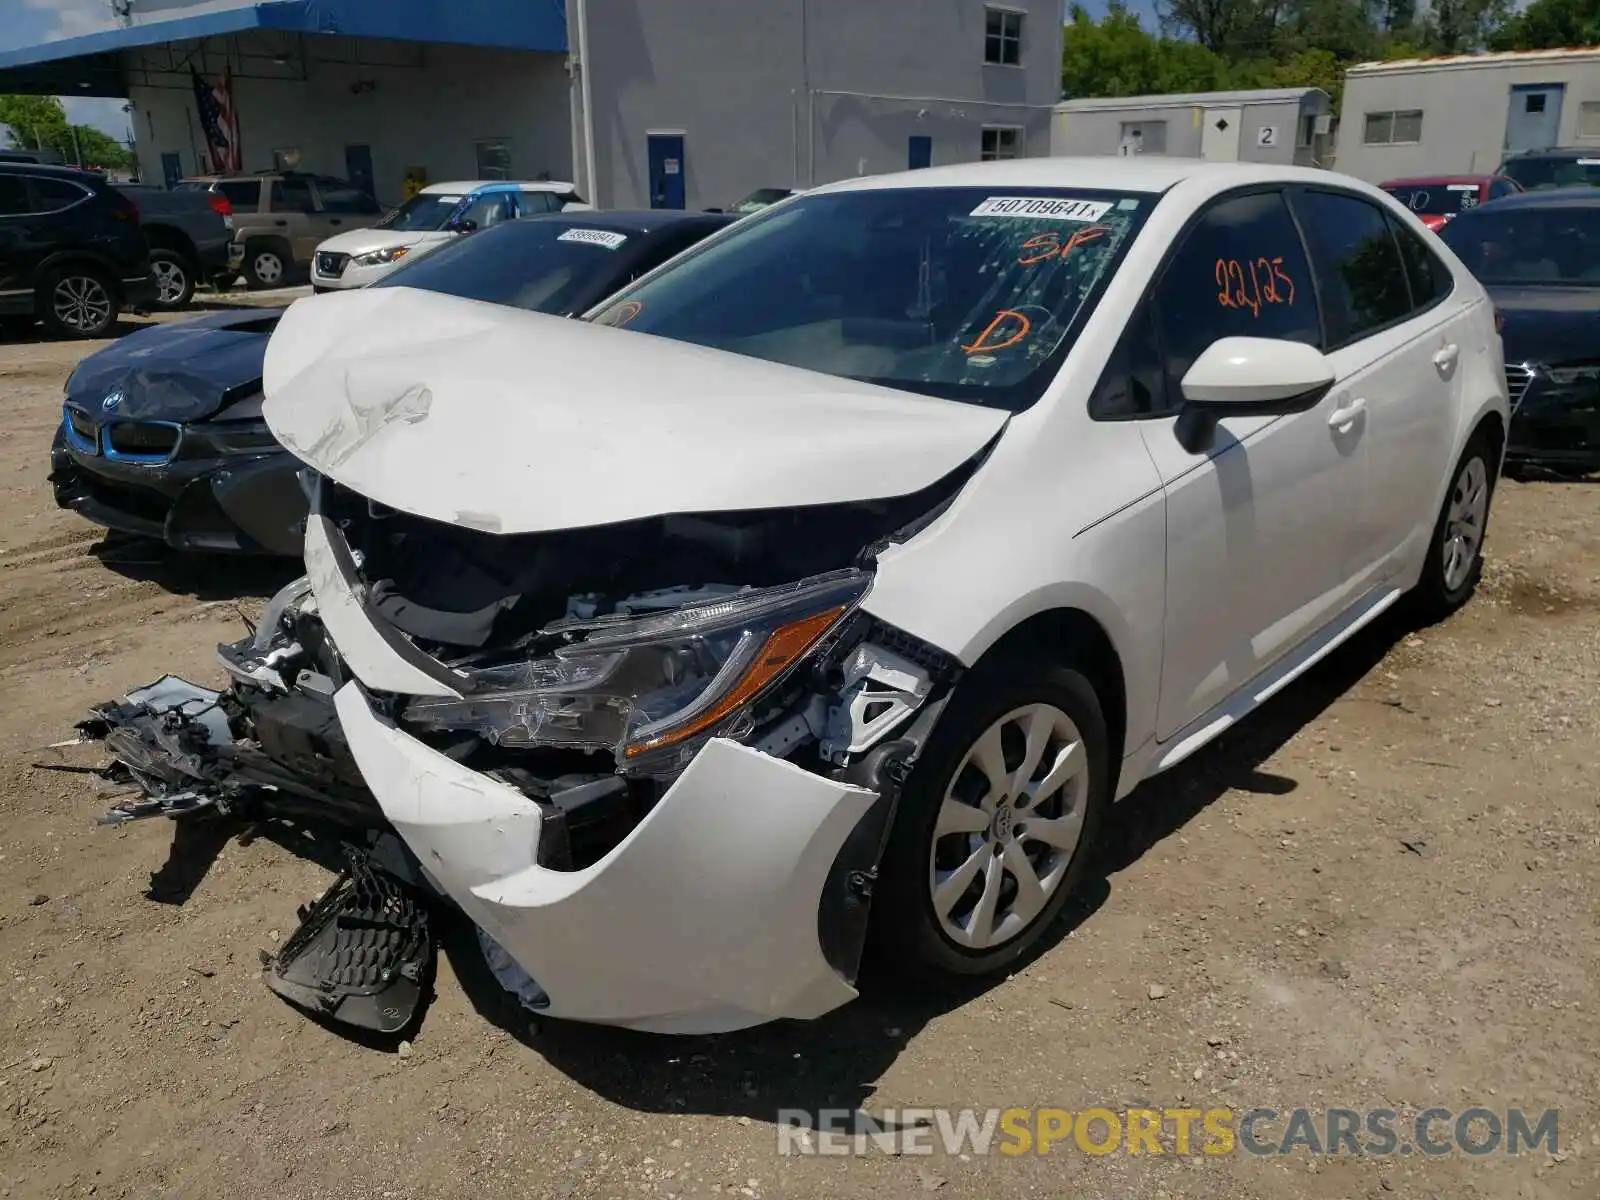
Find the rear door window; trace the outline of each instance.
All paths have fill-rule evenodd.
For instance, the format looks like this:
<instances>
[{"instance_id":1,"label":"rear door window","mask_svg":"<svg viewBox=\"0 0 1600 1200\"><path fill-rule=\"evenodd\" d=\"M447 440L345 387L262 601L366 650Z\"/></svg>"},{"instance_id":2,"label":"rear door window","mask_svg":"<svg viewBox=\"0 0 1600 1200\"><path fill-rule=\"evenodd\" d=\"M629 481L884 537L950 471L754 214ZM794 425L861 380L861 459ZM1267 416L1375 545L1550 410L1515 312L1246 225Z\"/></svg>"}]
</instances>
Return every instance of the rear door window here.
<instances>
[{"instance_id":1,"label":"rear door window","mask_svg":"<svg viewBox=\"0 0 1600 1200\"><path fill-rule=\"evenodd\" d=\"M1325 314L1330 348L1341 347L1406 318L1413 309L1407 272L1385 213L1374 203L1356 195L1307 189L1297 194L1294 205L1306 230L1327 309Z\"/></svg>"},{"instance_id":2,"label":"rear door window","mask_svg":"<svg viewBox=\"0 0 1600 1200\"><path fill-rule=\"evenodd\" d=\"M260 210L261 184L259 180L237 180L219 182L214 189L225 197L235 212L246 213L254 213Z\"/></svg>"},{"instance_id":3,"label":"rear door window","mask_svg":"<svg viewBox=\"0 0 1600 1200\"><path fill-rule=\"evenodd\" d=\"M1162 272L1154 293L1154 313L1166 363L1166 395L1174 400L1181 396L1180 382L1199 355L1220 337L1239 336L1285 339L1319 346L1321 339L1317 299L1300 234L1280 191L1268 191L1230 197L1214 203L1186 232L1179 247Z\"/></svg>"},{"instance_id":4,"label":"rear door window","mask_svg":"<svg viewBox=\"0 0 1600 1200\"><path fill-rule=\"evenodd\" d=\"M0 173L0 216L15 216L27 214L31 210L26 182L22 176Z\"/></svg>"},{"instance_id":5,"label":"rear door window","mask_svg":"<svg viewBox=\"0 0 1600 1200\"><path fill-rule=\"evenodd\" d=\"M377 215L381 210L376 201L348 182L330 177L317 177L315 183L322 211L340 215Z\"/></svg>"},{"instance_id":6,"label":"rear door window","mask_svg":"<svg viewBox=\"0 0 1600 1200\"><path fill-rule=\"evenodd\" d=\"M271 192L271 210L277 212L303 212L316 211L309 180L302 178L284 178L273 182Z\"/></svg>"},{"instance_id":7,"label":"rear door window","mask_svg":"<svg viewBox=\"0 0 1600 1200\"><path fill-rule=\"evenodd\" d=\"M69 180L43 177L30 177L28 182L31 195L31 212L45 214L61 211L81 202L89 197L90 193L86 188Z\"/></svg>"}]
</instances>

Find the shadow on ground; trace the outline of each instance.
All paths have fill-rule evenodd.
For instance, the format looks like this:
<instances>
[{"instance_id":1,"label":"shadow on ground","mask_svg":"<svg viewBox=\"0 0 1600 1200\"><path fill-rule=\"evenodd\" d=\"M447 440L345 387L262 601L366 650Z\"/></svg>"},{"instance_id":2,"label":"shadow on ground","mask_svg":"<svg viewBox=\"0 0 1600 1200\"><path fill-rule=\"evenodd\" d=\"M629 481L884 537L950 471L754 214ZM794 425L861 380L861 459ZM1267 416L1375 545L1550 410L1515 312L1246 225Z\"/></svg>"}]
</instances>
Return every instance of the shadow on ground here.
<instances>
[{"instance_id":1,"label":"shadow on ground","mask_svg":"<svg viewBox=\"0 0 1600 1200\"><path fill-rule=\"evenodd\" d=\"M489 974L469 928L447 930L440 941L465 992L480 1014L512 1033L574 1081L616 1103L643 1111L736 1115L772 1122L779 1109L860 1108L882 1075L925 1024L981 995L994 981L917 992L868 974L859 1000L815 1022L780 1022L724 1036L668 1038L562 1021L533 1022ZM1079 893L1037 953L1045 953L1098 910L1113 893L1116 875L1184 826L1230 789L1276 796L1294 791L1298 782L1260 769L1266 760L1370 671L1410 628L1399 617L1379 621L1249 719L1170 772L1144 784L1109 813L1098 854Z\"/></svg>"},{"instance_id":2,"label":"shadow on ground","mask_svg":"<svg viewBox=\"0 0 1600 1200\"><path fill-rule=\"evenodd\" d=\"M188 596L203 601L269 597L305 570L301 560L260 555L216 554L174 551L161 542L112 532L90 548L90 553L109 569L129 579L154 583L171 594Z\"/></svg>"}]
</instances>

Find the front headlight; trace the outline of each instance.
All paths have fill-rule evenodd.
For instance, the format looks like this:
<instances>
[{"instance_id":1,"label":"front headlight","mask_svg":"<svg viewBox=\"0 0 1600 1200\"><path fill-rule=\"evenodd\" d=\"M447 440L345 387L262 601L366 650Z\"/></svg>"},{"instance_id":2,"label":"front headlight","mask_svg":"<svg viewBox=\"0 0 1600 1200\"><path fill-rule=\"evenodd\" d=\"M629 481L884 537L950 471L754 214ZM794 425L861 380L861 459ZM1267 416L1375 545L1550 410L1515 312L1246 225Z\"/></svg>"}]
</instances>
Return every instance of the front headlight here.
<instances>
[{"instance_id":1,"label":"front headlight","mask_svg":"<svg viewBox=\"0 0 1600 1200\"><path fill-rule=\"evenodd\" d=\"M755 590L645 618L620 617L562 624L569 631L585 631L588 637L542 658L476 670L467 676L473 694L464 699L413 698L401 714L404 723L420 728L474 732L496 745L512 747L614 748L622 766L670 769L690 757L702 739L715 735L742 736L752 725L751 704L804 660L868 592L871 576L849 569L775 588Z\"/></svg>"},{"instance_id":2,"label":"front headlight","mask_svg":"<svg viewBox=\"0 0 1600 1200\"><path fill-rule=\"evenodd\" d=\"M351 261L356 265L366 267L384 265L395 262L409 254L409 247L402 246L381 249L354 256Z\"/></svg>"}]
</instances>

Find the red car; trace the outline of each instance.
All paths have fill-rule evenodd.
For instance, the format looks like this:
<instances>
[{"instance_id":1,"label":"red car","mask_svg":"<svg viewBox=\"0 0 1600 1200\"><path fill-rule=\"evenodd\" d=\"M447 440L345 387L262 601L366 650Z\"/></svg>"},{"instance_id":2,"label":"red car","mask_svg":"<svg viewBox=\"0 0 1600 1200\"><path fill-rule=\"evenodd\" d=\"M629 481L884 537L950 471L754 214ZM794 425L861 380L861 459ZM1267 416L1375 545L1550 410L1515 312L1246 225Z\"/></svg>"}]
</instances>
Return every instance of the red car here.
<instances>
[{"instance_id":1,"label":"red car","mask_svg":"<svg viewBox=\"0 0 1600 1200\"><path fill-rule=\"evenodd\" d=\"M1463 175L1397 179L1384 182L1379 186L1410 208L1431 229L1436 231L1461 211L1475 207L1480 203L1522 191L1522 187L1510 178L1502 175Z\"/></svg>"}]
</instances>

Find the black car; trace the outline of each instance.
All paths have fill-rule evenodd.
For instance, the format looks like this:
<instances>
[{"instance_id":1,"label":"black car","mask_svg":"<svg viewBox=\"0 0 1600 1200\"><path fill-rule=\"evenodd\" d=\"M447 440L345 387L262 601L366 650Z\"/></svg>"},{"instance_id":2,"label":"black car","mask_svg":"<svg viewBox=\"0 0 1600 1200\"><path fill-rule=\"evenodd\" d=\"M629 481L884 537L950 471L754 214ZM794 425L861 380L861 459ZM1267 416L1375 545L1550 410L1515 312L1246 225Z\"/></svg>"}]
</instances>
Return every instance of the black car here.
<instances>
[{"instance_id":1,"label":"black car","mask_svg":"<svg viewBox=\"0 0 1600 1200\"><path fill-rule=\"evenodd\" d=\"M74 169L19 162L0 162L0 319L28 325L37 320L58 336L85 338L103 337L113 326L121 309L149 307L157 297L148 246L141 232L139 208L98 175Z\"/></svg>"},{"instance_id":2,"label":"black car","mask_svg":"<svg viewBox=\"0 0 1600 1200\"><path fill-rule=\"evenodd\" d=\"M1600 152L1592 147L1555 147L1521 152L1508 156L1502 164L1498 173L1511 178L1527 192L1571 187L1600 185Z\"/></svg>"},{"instance_id":3,"label":"black car","mask_svg":"<svg viewBox=\"0 0 1600 1200\"><path fill-rule=\"evenodd\" d=\"M268 339L284 309L252 308L141 330L86 358L68 381L63 417L52 448L52 479L58 504L112 529L161 539L173 548L300 556L306 502L296 478L300 463L276 443L261 415L261 376ZM730 216L659 211L549 214L511 222L459 239L406 264L371 286L416 288L565 316L579 315L633 279L735 219ZM337 294L303 302L336 304Z\"/></svg>"},{"instance_id":4,"label":"black car","mask_svg":"<svg viewBox=\"0 0 1600 1200\"><path fill-rule=\"evenodd\" d=\"M1502 337L1512 413L1506 461L1570 474L1600 470L1600 189L1580 188L1512 195L1458 215L1439 234L1490 293L1503 321Z\"/></svg>"}]
</instances>

